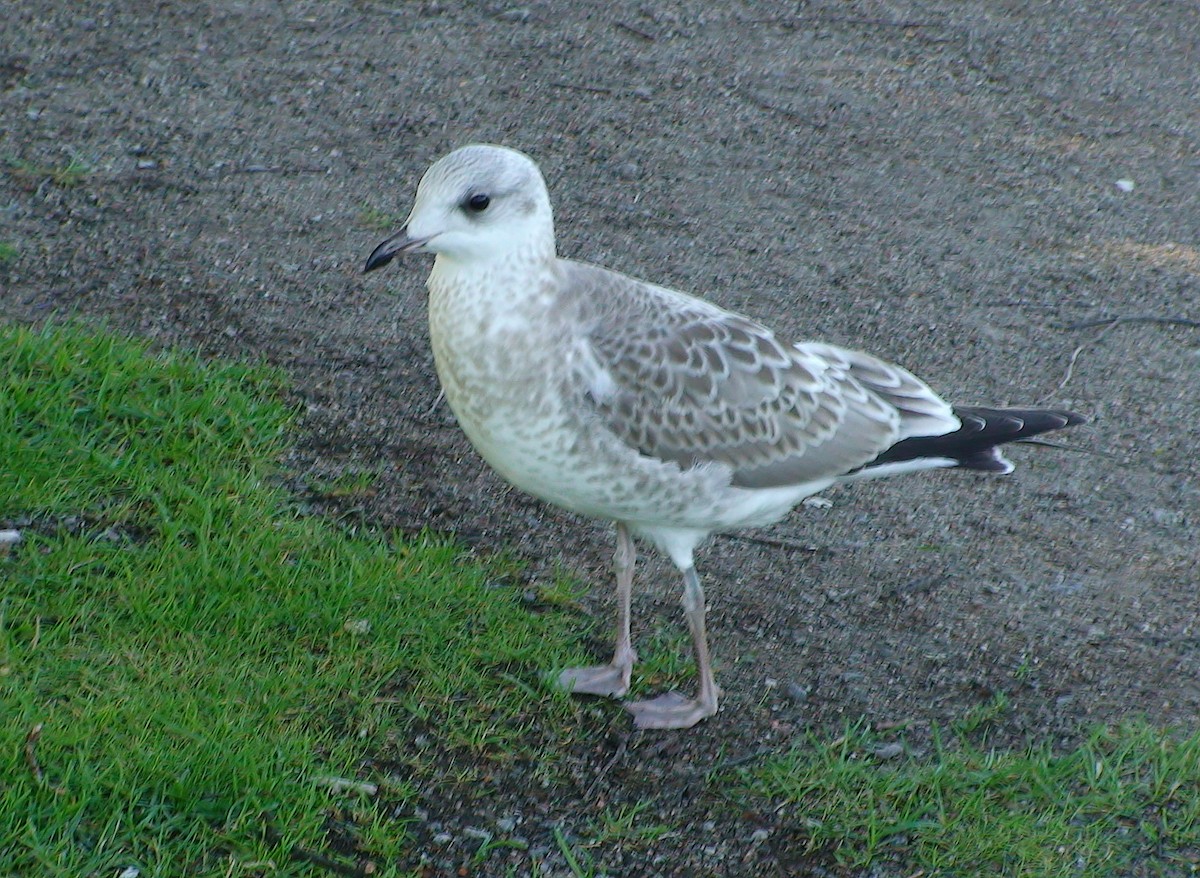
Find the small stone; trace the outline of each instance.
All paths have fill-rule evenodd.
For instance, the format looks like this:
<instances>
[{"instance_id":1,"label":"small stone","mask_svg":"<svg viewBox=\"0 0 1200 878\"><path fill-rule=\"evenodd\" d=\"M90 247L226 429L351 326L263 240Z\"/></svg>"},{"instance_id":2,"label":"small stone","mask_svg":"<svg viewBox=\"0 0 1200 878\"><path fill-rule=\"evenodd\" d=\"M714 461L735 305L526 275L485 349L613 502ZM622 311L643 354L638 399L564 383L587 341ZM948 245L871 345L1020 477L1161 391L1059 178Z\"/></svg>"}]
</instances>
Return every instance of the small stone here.
<instances>
[{"instance_id":1,"label":"small stone","mask_svg":"<svg viewBox=\"0 0 1200 878\"><path fill-rule=\"evenodd\" d=\"M904 746L898 742L893 742L873 747L871 752L874 757L880 760L889 760L897 758L905 753Z\"/></svg>"},{"instance_id":2,"label":"small stone","mask_svg":"<svg viewBox=\"0 0 1200 878\"><path fill-rule=\"evenodd\" d=\"M348 620L344 623L343 628L347 633L358 635L364 635L370 632L372 626L369 619L356 619L352 620Z\"/></svg>"},{"instance_id":3,"label":"small stone","mask_svg":"<svg viewBox=\"0 0 1200 878\"><path fill-rule=\"evenodd\" d=\"M784 691L789 699L795 703L801 704L807 701L810 693L808 688L794 682L790 682L784 685Z\"/></svg>"},{"instance_id":4,"label":"small stone","mask_svg":"<svg viewBox=\"0 0 1200 878\"><path fill-rule=\"evenodd\" d=\"M493 838L493 834L489 831L474 827L464 827L463 834L468 837L483 842L488 842Z\"/></svg>"},{"instance_id":5,"label":"small stone","mask_svg":"<svg viewBox=\"0 0 1200 878\"><path fill-rule=\"evenodd\" d=\"M623 180L630 181L638 180L642 175L642 170L636 162L630 161L619 163L614 169L614 172L617 177Z\"/></svg>"},{"instance_id":6,"label":"small stone","mask_svg":"<svg viewBox=\"0 0 1200 878\"><path fill-rule=\"evenodd\" d=\"M446 846L452 841L453 837L449 832L442 831L433 836L432 842L439 846Z\"/></svg>"},{"instance_id":7,"label":"small stone","mask_svg":"<svg viewBox=\"0 0 1200 878\"><path fill-rule=\"evenodd\" d=\"M499 13L496 17L501 20L519 23L524 23L528 22L532 14L530 9L526 7L519 7L505 10Z\"/></svg>"},{"instance_id":8,"label":"small stone","mask_svg":"<svg viewBox=\"0 0 1200 878\"><path fill-rule=\"evenodd\" d=\"M149 170L157 168L158 166L157 162L151 159L139 159L136 164L136 168L139 170Z\"/></svg>"},{"instance_id":9,"label":"small stone","mask_svg":"<svg viewBox=\"0 0 1200 878\"><path fill-rule=\"evenodd\" d=\"M513 832L516 827L516 820L510 817L503 817L505 818L500 818L495 821L496 828L501 832L507 834Z\"/></svg>"},{"instance_id":10,"label":"small stone","mask_svg":"<svg viewBox=\"0 0 1200 878\"><path fill-rule=\"evenodd\" d=\"M1122 178L1124 179L1118 179L1115 183L1116 187L1121 191L1126 193L1134 191L1135 183L1132 179Z\"/></svg>"},{"instance_id":11,"label":"small stone","mask_svg":"<svg viewBox=\"0 0 1200 878\"><path fill-rule=\"evenodd\" d=\"M767 840L770 836L769 830L761 828L755 830L751 833L750 840L753 844L761 844Z\"/></svg>"},{"instance_id":12,"label":"small stone","mask_svg":"<svg viewBox=\"0 0 1200 878\"><path fill-rule=\"evenodd\" d=\"M1151 508L1150 513L1151 517L1155 524L1165 527L1174 527L1183 525L1185 522L1185 517L1182 511L1163 508Z\"/></svg>"}]
</instances>

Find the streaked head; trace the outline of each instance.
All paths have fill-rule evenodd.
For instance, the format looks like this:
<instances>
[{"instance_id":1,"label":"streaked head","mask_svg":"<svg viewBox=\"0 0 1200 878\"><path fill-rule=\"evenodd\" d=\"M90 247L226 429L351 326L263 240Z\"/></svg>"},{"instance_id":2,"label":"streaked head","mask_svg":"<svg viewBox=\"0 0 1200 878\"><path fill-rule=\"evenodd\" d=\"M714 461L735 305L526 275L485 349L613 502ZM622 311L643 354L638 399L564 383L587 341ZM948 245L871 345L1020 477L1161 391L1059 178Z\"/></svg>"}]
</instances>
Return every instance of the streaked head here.
<instances>
[{"instance_id":1,"label":"streaked head","mask_svg":"<svg viewBox=\"0 0 1200 878\"><path fill-rule=\"evenodd\" d=\"M546 187L539 169L529 157L513 149L490 145L470 145L454 151L432 164L419 183L415 203L403 230L377 247L366 261L365 272L381 267L397 255L410 252L431 252L456 262L485 262L527 251L552 257L554 253L553 216Z\"/></svg>"}]
</instances>

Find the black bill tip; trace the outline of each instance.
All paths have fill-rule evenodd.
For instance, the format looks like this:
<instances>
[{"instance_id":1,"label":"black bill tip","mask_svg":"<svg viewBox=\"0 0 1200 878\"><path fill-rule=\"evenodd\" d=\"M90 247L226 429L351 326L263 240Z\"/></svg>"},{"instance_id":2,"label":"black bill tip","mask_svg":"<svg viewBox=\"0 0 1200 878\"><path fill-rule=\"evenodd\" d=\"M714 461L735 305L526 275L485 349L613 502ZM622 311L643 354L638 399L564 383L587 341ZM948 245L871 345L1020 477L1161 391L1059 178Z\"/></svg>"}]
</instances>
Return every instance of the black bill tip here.
<instances>
[{"instance_id":1,"label":"black bill tip","mask_svg":"<svg viewBox=\"0 0 1200 878\"><path fill-rule=\"evenodd\" d=\"M433 236L419 237L411 237L406 228L385 241L376 247L369 256L363 270L365 274L386 265L398 255L410 252L418 252Z\"/></svg>"},{"instance_id":2,"label":"black bill tip","mask_svg":"<svg viewBox=\"0 0 1200 878\"><path fill-rule=\"evenodd\" d=\"M389 239L376 247L369 256L364 266L363 273L368 273L384 266L391 262L395 257L399 251L394 239Z\"/></svg>"}]
</instances>

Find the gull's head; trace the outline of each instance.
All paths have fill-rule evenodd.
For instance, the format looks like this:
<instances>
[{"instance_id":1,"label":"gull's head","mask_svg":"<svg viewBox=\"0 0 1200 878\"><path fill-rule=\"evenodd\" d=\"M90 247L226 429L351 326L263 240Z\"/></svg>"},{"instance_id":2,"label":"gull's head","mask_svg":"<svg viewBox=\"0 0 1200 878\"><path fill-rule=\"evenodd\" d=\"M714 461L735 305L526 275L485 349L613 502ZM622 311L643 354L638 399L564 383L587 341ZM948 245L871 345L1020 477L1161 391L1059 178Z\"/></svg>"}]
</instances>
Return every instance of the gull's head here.
<instances>
[{"instance_id":1,"label":"gull's head","mask_svg":"<svg viewBox=\"0 0 1200 878\"><path fill-rule=\"evenodd\" d=\"M457 263L488 262L514 256L551 257L555 254L552 212L544 180L535 162L517 150L491 145L470 145L454 151L432 164L419 183L413 208L403 230L378 246L369 256L364 271L371 271L388 263L397 255L410 252L433 253Z\"/></svg>"}]
</instances>

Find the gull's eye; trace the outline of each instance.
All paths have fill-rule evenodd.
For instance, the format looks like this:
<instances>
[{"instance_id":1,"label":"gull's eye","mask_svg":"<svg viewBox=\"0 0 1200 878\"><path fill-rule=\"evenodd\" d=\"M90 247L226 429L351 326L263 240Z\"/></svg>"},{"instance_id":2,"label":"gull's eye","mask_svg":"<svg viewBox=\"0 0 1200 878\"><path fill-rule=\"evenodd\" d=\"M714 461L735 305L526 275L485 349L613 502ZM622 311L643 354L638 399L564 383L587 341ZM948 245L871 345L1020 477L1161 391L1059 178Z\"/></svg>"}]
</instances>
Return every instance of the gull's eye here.
<instances>
[{"instance_id":1,"label":"gull's eye","mask_svg":"<svg viewBox=\"0 0 1200 878\"><path fill-rule=\"evenodd\" d=\"M487 209L490 203L490 197L486 194L480 192L469 197L465 203L466 208L475 213L480 213Z\"/></svg>"}]
</instances>

